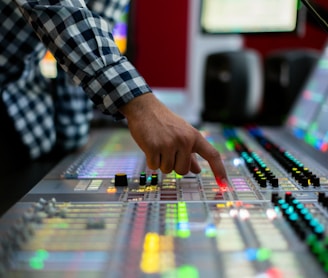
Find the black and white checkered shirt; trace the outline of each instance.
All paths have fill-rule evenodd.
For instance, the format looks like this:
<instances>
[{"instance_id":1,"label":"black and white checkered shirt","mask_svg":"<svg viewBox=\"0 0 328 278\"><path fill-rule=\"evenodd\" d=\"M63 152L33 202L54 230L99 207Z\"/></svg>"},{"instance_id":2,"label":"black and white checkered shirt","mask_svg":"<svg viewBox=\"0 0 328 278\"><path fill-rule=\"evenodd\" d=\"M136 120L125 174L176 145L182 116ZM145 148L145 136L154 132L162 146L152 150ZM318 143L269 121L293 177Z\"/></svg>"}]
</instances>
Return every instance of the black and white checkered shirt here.
<instances>
[{"instance_id":1,"label":"black and white checkered shirt","mask_svg":"<svg viewBox=\"0 0 328 278\"><path fill-rule=\"evenodd\" d=\"M50 151L55 144L60 145L67 150L80 146L86 142L90 120L92 116L92 107L90 99L103 113L111 115L116 119L123 118L117 108L139 95L150 91L149 86L125 57L121 55L115 43L111 32L115 22L120 16L129 0L39 0L0 0L0 83L1 97L7 108L9 114L13 119L17 130L21 136L24 144L28 146L31 158L36 158ZM43 77L40 70L39 63L47 49L50 50L65 73L59 72L56 85L51 85L50 80Z\"/></svg>"}]
</instances>

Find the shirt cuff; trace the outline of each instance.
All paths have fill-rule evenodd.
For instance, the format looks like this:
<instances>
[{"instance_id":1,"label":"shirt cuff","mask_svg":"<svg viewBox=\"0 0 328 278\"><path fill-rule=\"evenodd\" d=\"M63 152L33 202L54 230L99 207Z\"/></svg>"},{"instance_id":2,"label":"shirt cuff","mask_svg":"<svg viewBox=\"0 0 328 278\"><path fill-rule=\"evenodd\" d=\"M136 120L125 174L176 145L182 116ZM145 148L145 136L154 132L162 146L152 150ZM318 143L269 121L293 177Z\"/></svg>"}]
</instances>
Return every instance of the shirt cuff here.
<instances>
[{"instance_id":1,"label":"shirt cuff","mask_svg":"<svg viewBox=\"0 0 328 278\"><path fill-rule=\"evenodd\" d=\"M102 70L92 77L86 78L82 81L82 87L100 111L105 114L112 115L117 120L123 119L125 117L119 112L119 108L138 96L142 95L142 94L151 92L151 89L137 71L128 60L123 60L118 64L110 66Z\"/></svg>"}]
</instances>

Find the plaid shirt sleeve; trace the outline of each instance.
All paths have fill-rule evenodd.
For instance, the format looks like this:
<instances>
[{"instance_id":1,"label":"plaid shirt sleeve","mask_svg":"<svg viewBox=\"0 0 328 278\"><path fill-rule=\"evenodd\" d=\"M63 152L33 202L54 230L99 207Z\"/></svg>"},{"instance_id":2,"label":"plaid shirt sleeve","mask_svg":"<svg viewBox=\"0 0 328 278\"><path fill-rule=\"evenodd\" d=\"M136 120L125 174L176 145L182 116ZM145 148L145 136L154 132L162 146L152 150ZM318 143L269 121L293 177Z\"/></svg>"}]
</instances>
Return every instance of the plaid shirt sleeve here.
<instances>
[{"instance_id":1,"label":"plaid shirt sleeve","mask_svg":"<svg viewBox=\"0 0 328 278\"><path fill-rule=\"evenodd\" d=\"M60 65L71 77L75 84L80 85L99 109L105 114L113 115L117 119L121 119L122 115L118 111L119 107L136 97L151 90L132 64L121 54L114 42L112 34L113 23L125 7L127 0L111 0L89 1L88 6L84 0L15 0L24 16L28 21L40 39L53 54Z\"/></svg>"}]
</instances>

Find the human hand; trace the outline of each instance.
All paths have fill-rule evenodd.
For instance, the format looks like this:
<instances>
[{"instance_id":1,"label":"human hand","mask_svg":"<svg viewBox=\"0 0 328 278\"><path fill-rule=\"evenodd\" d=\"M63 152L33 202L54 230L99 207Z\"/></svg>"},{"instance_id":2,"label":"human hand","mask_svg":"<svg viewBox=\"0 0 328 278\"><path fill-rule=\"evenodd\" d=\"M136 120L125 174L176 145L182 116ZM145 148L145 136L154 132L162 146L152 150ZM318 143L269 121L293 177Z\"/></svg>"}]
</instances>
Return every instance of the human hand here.
<instances>
[{"instance_id":1,"label":"human hand","mask_svg":"<svg viewBox=\"0 0 328 278\"><path fill-rule=\"evenodd\" d=\"M172 112L164 105L152 94L148 93L138 97L122 107L120 111L124 114L127 119L130 132L136 142L145 154L148 167L154 170L159 169L164 173L169 173L174 170L177 173L182 175L186 174L190 171L198 174L201 170L194 153L197 153L210 163L209 164L217 181L226 179L226 174L219 152L202 136L200 132L180 117Z\"/></svg>"}]
</instances>

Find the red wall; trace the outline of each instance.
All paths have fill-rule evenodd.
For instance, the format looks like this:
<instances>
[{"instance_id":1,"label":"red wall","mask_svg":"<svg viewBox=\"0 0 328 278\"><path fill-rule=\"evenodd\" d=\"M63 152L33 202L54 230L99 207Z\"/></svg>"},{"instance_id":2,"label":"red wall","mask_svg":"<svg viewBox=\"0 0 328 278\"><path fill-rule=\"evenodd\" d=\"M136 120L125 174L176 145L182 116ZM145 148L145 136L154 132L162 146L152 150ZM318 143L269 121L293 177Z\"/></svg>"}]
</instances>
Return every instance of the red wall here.
<instances>
[{"instance_id":1,"label":"red wall","mask_svg":"<svg viewBox=\"0 0 328 278\"><path fill-rule=\"evenodd\" d=\"M136 13L137 11L135 32L136 37L135 46L135 64L140 73L145 77L147 82L152 86L161 87L186 87L186 81L187 37L188 4L188 0L142 0L137 2Z\"/></svg>"},{"instance_id":2,"label":"red wall","mask_svg":"<svg viewBox=\"0 0 328 278\"><path fill-rule=\"evenodd\" d=\"M151 86L156 87L178 87L185 88L187 83L186 74L187 44L188 26L188 0L138 0L136 10L136 26L135 65ZM295 34L281 35L249 35L244 37L245 47L257 49L264 56L274 50L290 48L306 48L322 49L327 38L327 33L320 28L317 28L310 24L306 24L306 33L301 37ZM317 1L328 9L328 4L327 0L317 0Z\"/></svg>"},{"instance_id":3,"label":"red wall","mask_svg":"<svg viewBox=\"0 0 328 278\"><path fill-rule=\"evenodd\" d=\"M305 27L305 32L302 34L287 34L273 35L275 34L264 36L266 35L253 35L244 36L244 41L245 47L253 48L258 50L264 56L272 51L280 49L297 48L310 48L320 50L322 49L325 43L327 38L327 34L314 20L310 20L310 15L307 11L307 19ZM311 0L315 1L328 10L328 4L327 0ZM312 22L316 24L310 23Z\"/></svg>"},{"instance_id":4,"label":"red wall","mask_svg":"<svg viewBox=\"0 0 328 278\"><path fill-rule=\"evenodd\" d=\"M272 51L279 49L296 48L311 48L320 50L324 45L326 41L327 37L325 33L321 30L310 25L306 25L306 35L302 37L299 37L295 35L283 35L261 36L254 37L248 36L245 37L244 42L245 47L253 48L256 49L265 56Z\"/></svg>"}]
</instances>

